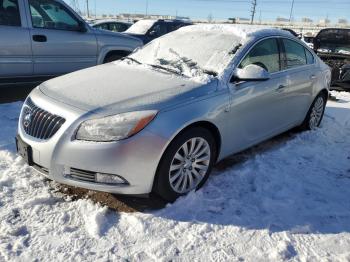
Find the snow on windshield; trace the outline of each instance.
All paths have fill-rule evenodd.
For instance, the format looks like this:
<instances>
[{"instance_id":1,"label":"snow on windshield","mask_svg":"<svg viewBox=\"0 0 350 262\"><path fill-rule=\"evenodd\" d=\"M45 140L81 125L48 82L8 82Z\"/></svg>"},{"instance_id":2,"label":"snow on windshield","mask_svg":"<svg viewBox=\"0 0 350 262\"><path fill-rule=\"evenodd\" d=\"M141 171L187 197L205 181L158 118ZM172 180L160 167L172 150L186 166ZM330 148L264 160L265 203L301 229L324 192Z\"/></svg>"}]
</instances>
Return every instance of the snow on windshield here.
<instances>
[{"instance_id":1,"label":"snow on windshield","mask_svg":"<svg viewBox=\"0 0 350 262\"><path fill-rule=\"evenodd\" d=\"M176 71L189 77L196 77L205 74L221 74L234 57L234 50L237 45L242 44L246 37L246 33L243 29L238 30L236 27L229 25L196 25L182 28L170 34L164 36L155 40L141 49L130 56L144 64L155 65L159 65Z\"/></svg>"},{"instance_id":2,"label":"snow on windshield","mask_svg":"<svg viewBox=\"0 0 350 262\"><path fill-rule=\"evenodd\" d=\"M125 33L136 34L146 34L151 27L155 24L156 20L140 20L131 26Z\"/></svg>"}]
</instances>

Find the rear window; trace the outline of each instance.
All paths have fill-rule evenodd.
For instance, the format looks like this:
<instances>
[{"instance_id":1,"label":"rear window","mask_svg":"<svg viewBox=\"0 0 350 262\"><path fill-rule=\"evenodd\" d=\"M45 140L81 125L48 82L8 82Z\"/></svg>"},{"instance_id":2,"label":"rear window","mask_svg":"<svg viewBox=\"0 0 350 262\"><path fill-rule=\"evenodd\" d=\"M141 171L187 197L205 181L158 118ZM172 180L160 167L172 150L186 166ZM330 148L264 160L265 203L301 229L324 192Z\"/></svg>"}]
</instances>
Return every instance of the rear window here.
<instances>
[{"instance_id":1,"label":"rear window","mask_svg":"<svg viewBox=\"0 0 350 262\"><path fill-rule=\"evenodd\" d=\"M306 52L307 50L300 44L294 41L287 39L283 39L283 43L285 48L286 56L286 60L284 64L287 70L288 69L289 69L301 66L308 64L307 61Z\"/></svg>"},{"instance_id":2,"label":"rear window","mask_svg":"<svg viewBox=\"0 0 350 262\"><path fill-rule=\"evenodd\" d=\"M317 35L317 39L321 40L319 41L332 42L350 42L350 30L344 29L326 29L328 30L323 30Z\"/></svg>"},{"instance_id":3,"label":"rear window","mask_svg":"<svg viewBox=\"0 0 350 262\"><path fill-rule=\"evenodd\" d=\"M337 53L350 55L350 30L348 29L327 29L320 31L315 40L315 48L317 52L326 53Z\"/></svg>"}]
</instances>

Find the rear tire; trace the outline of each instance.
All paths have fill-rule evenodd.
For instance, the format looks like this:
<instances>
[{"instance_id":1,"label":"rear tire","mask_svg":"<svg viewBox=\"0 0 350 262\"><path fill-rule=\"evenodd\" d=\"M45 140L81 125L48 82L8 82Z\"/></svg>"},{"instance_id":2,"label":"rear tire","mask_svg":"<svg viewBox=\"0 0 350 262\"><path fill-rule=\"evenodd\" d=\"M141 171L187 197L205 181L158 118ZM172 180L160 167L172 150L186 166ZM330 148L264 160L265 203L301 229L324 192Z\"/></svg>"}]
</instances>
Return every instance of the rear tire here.
<instances>
[{"instance_id":1,"label":"rear tire","mask_svg":"<svg viewBox=\"0 0 350 262\"><path fill-rule=\"evenodd\" d=\"M312 104L310 108L304 121L300 127L301 130L304 131L309 130L313 130L317 129L320 125L322 121L327 101L326 95L322 93L320 93L315 99Z\"/></svg>"},{"instance_id":2,"label":"rear tire","mask_svg":"<svg viewBox=\"0 0 350 262\"><path fill-rule=\"evenodd\" d=\"M167 201L173 202L180 196L185 195L191 191L196 190L203 186L208 178L216 158L217 150L217 146L214 137L209 130L201 127L195 127L185 131L176 137L167 148L159 164L156 176L153 191Z\"/></svg>"}]
</instances>

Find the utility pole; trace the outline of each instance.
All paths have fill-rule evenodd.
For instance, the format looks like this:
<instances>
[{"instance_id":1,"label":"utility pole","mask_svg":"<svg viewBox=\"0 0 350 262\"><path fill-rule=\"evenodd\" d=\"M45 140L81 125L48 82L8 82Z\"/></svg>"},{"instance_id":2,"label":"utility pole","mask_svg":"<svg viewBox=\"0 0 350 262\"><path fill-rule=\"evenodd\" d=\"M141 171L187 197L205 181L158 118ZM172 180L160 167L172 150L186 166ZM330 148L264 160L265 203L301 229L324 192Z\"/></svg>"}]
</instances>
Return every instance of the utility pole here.
<instances>
[{"instance_id":1,"label":"utility pole","mask_svg":"<svg viewBox=\"0 0 350 262\"><path fill-rule=\"evenodd\" d=\"M260 9L259 22L261 25L262 23L262 11Z\"/></svg>"},{"instance_id":2,"label":"utility pole","mask_svg":"<svg viewBox=\"0 0 350 262\"><path fill-rule=\"evenodd\" d=\"M292 0L291 10L290 11L290 15L289 22L292 22L292 17L293 13L294 5L295 0Z\"/></svg>"},{"instance_id":3,"label":"utility pole","mask_svg":"<svg viewBox=\"0 0 350 262\"><path fill-rule=\"evenodd\" d=\"M97 17L97 5L96 0L94 2L94 7L95 11L94 9L95 13L95 20Z\"/></svg>"},{"instance_id":4,"label":"utility pole","mask_svg":"<svg viewBox=\"0 0 350 262\"><path fill-rule=\"evenodd\" d=\"M89 0L86 0L87 14L87 18L91 17L90 16L89 9Z\"/></svg>"},{"instance_id":5,"label":"utility pole","mask_svg":"<svg viewBox=\"0 0 350 262\"><path fill-rule=\"evenodd\" d=\"M148 16L148 0L146 0L146 16Z\"/></svg>"},{"instance_id":6,"label":"utility pole","mask_svg":"<svg viewBox=\"0 0 350 262\"><path fill-rule=\"evenodd\" d=\"M254 22L255 13L256 13L257 0L252 0L252 4L251 17L251 24L255 23Z\"/></svg>"}]
</instances>

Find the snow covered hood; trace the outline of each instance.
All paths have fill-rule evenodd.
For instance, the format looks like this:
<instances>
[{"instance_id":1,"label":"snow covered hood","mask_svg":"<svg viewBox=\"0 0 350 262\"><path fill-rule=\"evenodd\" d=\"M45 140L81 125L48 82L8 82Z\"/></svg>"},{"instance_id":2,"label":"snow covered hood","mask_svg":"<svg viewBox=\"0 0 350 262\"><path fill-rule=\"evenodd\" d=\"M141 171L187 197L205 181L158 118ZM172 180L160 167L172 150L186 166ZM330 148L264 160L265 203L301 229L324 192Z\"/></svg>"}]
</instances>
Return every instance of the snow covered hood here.
<instances>
[{"instance_id":1,"label":"snow covered hood","mask_svg":"<svg viewBox=\"0 0 350 262\"><path fill-rule=\"evenodd\" d=\"M149 64L155 64L170 67L190 77L198 75L198 71L210 71L214 72L218 75L222 74L234 57L238 47L243 45L252 37L262 35L262 36L276 34L290 34L280 30L268 28L260 26L240 25L235 25L208 24L204 25L195 25L183 27L176 31L165 35L156 39L130 56L142 63Z\"/></svg>"},{"instance_id":2,"label":"snow covered hood","mask_svg":"<svg viewBox=\"0 0 350 262\"><path fill-rule=\"evenodd\" d=\"M132 25L129 29L125 31L125 33L132 34L137 34L141 35L146 34L151 27L158 21L156 20L150 20L144 19L146 20L141 20Z\"/></svg>"},{"instance_id":3,"label":"snow covered hood","mask_svg":"<svg viewBox=\"0 0 350 262\"><path fill-rule=\"evenodd\" d=\"M124 61L120 61L86 69L66 75L47 81L40 86L40 90L46 95L63 103L88 111L110 106L111 107L116 106L124 108L134 108L140 106L146 106L167 101L178 95L189 91L204 84L187 78L158 71L139 65L130 65Z\"/></svg>"}]
</instances>

